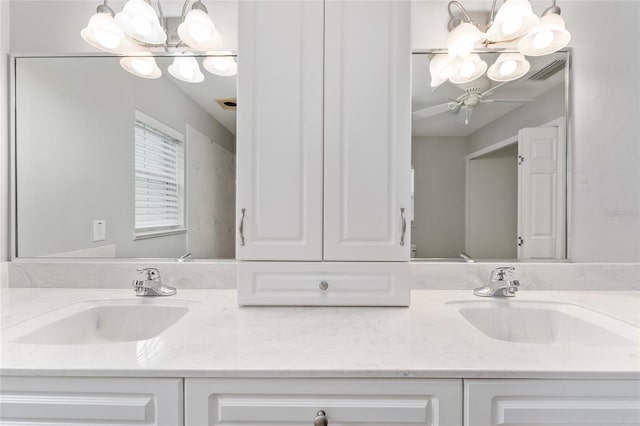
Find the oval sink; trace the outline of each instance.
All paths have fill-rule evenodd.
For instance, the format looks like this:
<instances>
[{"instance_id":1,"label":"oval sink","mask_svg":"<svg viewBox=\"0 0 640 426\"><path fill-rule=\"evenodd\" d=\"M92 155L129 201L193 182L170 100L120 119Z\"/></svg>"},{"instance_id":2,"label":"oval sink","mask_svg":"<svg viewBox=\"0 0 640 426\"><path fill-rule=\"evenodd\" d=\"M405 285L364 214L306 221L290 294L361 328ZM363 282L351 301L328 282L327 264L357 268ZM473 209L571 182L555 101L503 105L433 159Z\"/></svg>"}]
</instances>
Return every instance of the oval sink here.
<instances>
[{"instance_id":1,"label":"oval sink","mask_svg":"<svg viewBox=\"0 0 640 426\"><path fill-rule=\"evenodd\" d=\"M53 345L72 345L128 342L150 339L159 335L183 317L189 310L189 301L145 300L112 300L108 301L92 301L76 303L29 320L8 328L6 332L18 336L8 339L15 343Z\"/></svg>"},{"instance_id":2,"label":"oval sink","mask_svg":"<svg viewBox=\"0 0 640 426\"><path fill-rule=\"evenodd\" d=\"M487 336L501 341L536 344L571 344L591 346L635 345L639 336L639 328L592 310L576 305L556 302L518 301L503 299L487 300L450 302L446 304L458 311L466 321Z\"/></svg>"}]
</instances>

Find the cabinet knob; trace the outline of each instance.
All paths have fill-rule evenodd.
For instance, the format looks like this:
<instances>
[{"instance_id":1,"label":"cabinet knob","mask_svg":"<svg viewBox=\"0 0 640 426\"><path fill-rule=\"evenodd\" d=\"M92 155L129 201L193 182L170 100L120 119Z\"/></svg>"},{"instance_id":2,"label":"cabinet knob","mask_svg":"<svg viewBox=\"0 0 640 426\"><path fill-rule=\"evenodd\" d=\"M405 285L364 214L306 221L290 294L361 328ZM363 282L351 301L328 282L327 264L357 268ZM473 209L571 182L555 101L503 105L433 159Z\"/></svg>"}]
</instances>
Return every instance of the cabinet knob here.
<instances>
[{"instance_id":1,"label":"cabinet knob","mask_svg":"<svg viewBox=\"0 0 640 426\"><path fill-rule=\"evenodd\" d=\"M328 426L328 421L326 415L326 414L323 410L319 410L321 411L318 411L316 416L314 420L314 426Z\"/></svg>"},{"instance_id":2,"label":"cabinet knob","mask_svg":"<svg viewBox=\"0 0 640 426\"><path fill-rule=\"evenodd\" d=\"M324 291L328 289L329 285L327 281L321 281L319 285L320 290Z\"/></svg>"}]
</instances>

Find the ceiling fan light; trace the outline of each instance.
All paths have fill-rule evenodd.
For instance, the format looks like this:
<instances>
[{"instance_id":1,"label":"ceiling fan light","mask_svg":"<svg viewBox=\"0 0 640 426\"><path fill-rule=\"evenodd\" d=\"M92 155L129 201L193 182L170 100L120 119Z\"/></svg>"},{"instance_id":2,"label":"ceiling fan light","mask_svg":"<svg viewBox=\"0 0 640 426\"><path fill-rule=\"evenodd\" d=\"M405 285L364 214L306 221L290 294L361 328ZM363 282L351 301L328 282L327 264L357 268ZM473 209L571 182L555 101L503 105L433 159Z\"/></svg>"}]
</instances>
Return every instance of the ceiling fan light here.
<instances>
[{"instance_id":1,"label":"ceiling fan light","mask_svg":"<svg viewBox=\"0 0 640 426\"><path fill-rule=\"evenodd\" d=\"M120 59L120 65L127 71L136 76L149 79L156 79L161 77L162 73L160 69L157 65L154 58L150 55L136 56L127 56Z\"/></svg>"},{"instance_id":2,"label":"ceiling fan light","mask_svg":"<svg viewBox=\"0 0 640 426\"><path fill-rule=\"evenodd\" d=\"M232 76L237 74L237 64L232 56L210 56L203 60L203 67L209 72L215 75L222 76ZM219 55L222 54L226 54L230 55L232 52L215 52Z\"/></svg>"},{"instance_id":3,"label":"ceiling fan light","mask_svg":"<svg viewBox=\"0 0 640 426\"><path fill-rule=\"evenodd\" d=\"M460 57L464 57L470 54L475 48L477 43L483 41L486 37L484 33L479 30L476 26L468 22L463 22L452 30L449 34L447 43L448 53L451 58L458 56Z\"/></svg>"},{"instance_id":4,"label":"ceiling fan light","mask_svg":"<svg viewBox=\"0 0 640 426\"><path fill-rule=\"evenodd\" d=\"M169 73L175 78L188 83L199 83L204 80L204 76L199 67L197 60L191 56L178 56L168 68Z\"/></svg>"},{"instance_id":5,"label":"ceiling fan light","mask_svg":"<svg viewBox=\"0 0 640 426\"><path fill-rule=\"evenodd\" d=\"M457 58L452 65L452 72L449 78L450 81L455 84L464 84L475 80L482 76L486 71L488 66L486 62L482 60L478 54L472 54L464 58Z\"/></svg>"},{"instance_id":6,"label":"ceiling fan light","mask_svg":"<svg viewBox=\"0 0 640 426\"><path fill-rule=\"evenodd\" d=\"M438 87L448 80L451 74L452 70L452 61L448 54L435 54L431 59L429 64L429 68L431 77L431 87L434 88Z\"/></svg>"},{"instance_id":7,"label":"ceiling fan light","mask_svg":"<svg viewBox=\"0 0 640 426\"><path fill-rule=\"evenodd\" d=\"M107 52L114 53L122 53L127 44L124 33L119 27L112 16L108 13L98 12L91 17L87 26L81 32L81 37L89 44L97 49Z\"/></svg>"},{"instance_id":8,"label":"ceiling fan light","mask_svg":"<svg viewBox=\"0 0 640 426\"><path fill-rule=\"evenodd\" d=\"M178 27L177 31L180 39L190 47L199 51L215 51L220 49L222 42L222 38L216 29L214 23L206 12L200 9L192 9L186 16L184 21Z\"/></svg>"},{"instance_id":9,"label":"ceiling fan light","mask_svg":"<svg viewBox=\"0 0 640 426\"><path fill-rule=\"evenodd\" d=\"M507 0L498 11L493 23L486 33L486 38L491 41L496 42L514 40L524 35L538 23L539 19L533 12L530 2L527 0Z\"/></svg>"},{"instance_id":10,"label":"ceiling fan light","mask_svg":"<svg viewBox=\"0 0 640 426\"><path fill-rule=\"evenodd\" d=\"M564 20L559 14L551 13L542 17L537 25L524 37L518 43L518 51L527 56L541 56L553 53L565 47L569 42L571 38L570 34L566 29Z\"/></svg>"},{"instance_id":11,"label":"ceiling fan light","mask_svg":"<svg viewBox=\"0 0 640 426\"><path fill-rule=\"evenodd\" d=\"M518 53L502 53L495 62L488 70L487 75L491 80L499 82L505 82L515 80L525 75L530 69L530 64L522 54Z\"/></svg>"},{"instance_id":12,"label":"ceiling fan light","mask_svg":"<svg viewBox=\"0 0 640 426\"><path fill-rule=\"evenodd\" d=\"M158 17L152 6L143 0L129 0L125 5L122 11L115 15L115 19L125 33L134 39L142 43L157 45L161 45L166 42L167 36L159 21Z\"/></svg>"}]
</instances>

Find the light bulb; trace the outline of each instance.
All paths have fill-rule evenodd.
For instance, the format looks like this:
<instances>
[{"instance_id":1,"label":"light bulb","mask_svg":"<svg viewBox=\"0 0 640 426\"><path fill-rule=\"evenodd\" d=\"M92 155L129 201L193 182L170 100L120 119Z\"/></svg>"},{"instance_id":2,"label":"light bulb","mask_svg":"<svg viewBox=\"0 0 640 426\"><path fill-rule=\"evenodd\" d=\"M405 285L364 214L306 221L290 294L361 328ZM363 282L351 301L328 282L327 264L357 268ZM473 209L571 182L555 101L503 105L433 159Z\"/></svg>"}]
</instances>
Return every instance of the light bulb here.
<instances>
[{"instance_id":1,"label":"light bulb","mask_svg":"<svg viewBox=\"0 0 640 426\"><path fill-rule=\"evenodd\" d=\"M500 65L499 71L501 75L506 76L511 74L516 70L518 66L516 61L511 59L503 62Z\"/></svg>"},{"instance_id":2,"label":"light bulb","mask_svg":"<svg viewBox=\"0 0 640 426\"><path fill-rule=\"evenodd\" d=\"M133 58L131 61L131 65L134 69L136 71L140 74L143 75L150 75L153 70L153 64L140 58Z\"/></svg>"},{"instance_id":3,"label":"light bulb","mask_svg":"<svg viewBox=\"0 0 640 426\"><path fill-rule=\"evenodd\" d=\"M134 16L131 20L131 25L136 32L142 36L148 36L151 32L152 27L148 20L141 16Z\"/></svg>"},{"instance_id":4,"label":"light bulb","mask_svg":"<svg viewBox=\"0 0 640 426\"><path fill-rule=\"evenodd\" d=\"M117 35L105 30L100 29L96 29L93 34L95 39L99 44L108 49L114 49L118 47L121 42L121 38Z\"/></svg>"},{"instance_id":5,"label":"light bulb","mask_svg":"<svg viewBox=\"0 0 640 426\"><path fill-rule=\"evenodd\" d=\"M476 65L471 61L464 61L463 65L462 65L459 74L465 79L470 77L474 74L476 67Z\"/></svg>"},{"instance_id":6,"label":"light bulb","mask_svg":"<svg viewBox=\"0 0 640 426\"><path fill-rule=\"evenodd\" d=\"M179 69L179 71L182 76L187 79L192 79L196 73L190 63L181 63Z\"/></svg>"},{"instance_id":7,"label":"light bulb","mask_svg":"<svg viewBox=\"0 0 640 426\"><path fill-rule=\"evenodd\" d=\"M190 34L193 38L195 40L200 43L205 42L210 39L212 35L212 31L210 27L198 22L194 22L189 25L188 29Z\"/></svg>"},{"instance_id":8,"label":"light bulb","mask_svg":"<svg viewBox=\"0 0 640 426\"><path fill-rule=\"evenodd\" d=\"M220 58L212 58L211 61L213 66L220 71L224 72L230 68L232 62L233 62L230 58L222 57Z\"/></svg>"},{"instance_id":9,"label":"light bulb","mask_svg":"<svg viewBox=\"0 0 640 426\"><path fill-rule=\"evenodd\" d=\"M522 27L523 21L522 17L518 16L511 17L502 24L502 30L504 34L508 35L512 35L516 33Z\"/></svg>"},{"instance_id":10,"label":"light bulb","mask_svg":"<svg viewBox=\"0 0 640 426\"><path fill-rule=\"evenodd\" d=\"M554 36L552 31L547 30L539 32L535 35L532 42L533 47L537 49L543 49L548 47L552 43Z\"/></svg>"}]
</instances>

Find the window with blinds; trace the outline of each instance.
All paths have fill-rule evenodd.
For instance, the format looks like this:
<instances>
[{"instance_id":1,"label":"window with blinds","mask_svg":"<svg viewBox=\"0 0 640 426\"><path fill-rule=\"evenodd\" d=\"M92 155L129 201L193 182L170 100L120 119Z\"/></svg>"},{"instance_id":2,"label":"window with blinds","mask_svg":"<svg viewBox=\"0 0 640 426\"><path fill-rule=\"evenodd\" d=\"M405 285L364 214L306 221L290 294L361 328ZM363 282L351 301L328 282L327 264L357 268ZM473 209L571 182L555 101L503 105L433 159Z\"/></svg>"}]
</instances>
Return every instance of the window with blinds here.
<instances>
[{"instance_id":1,"label":"window with blinds","mask_svg":"<svg viewBox=\"0 0 640 426\"><path fill-rule=\"evenodd\" d=\"M181 134L159 122L136 111L135 133L135 234L158 233L170 232L184 228L184 151Z\"/></svg>"}]
</instances>

